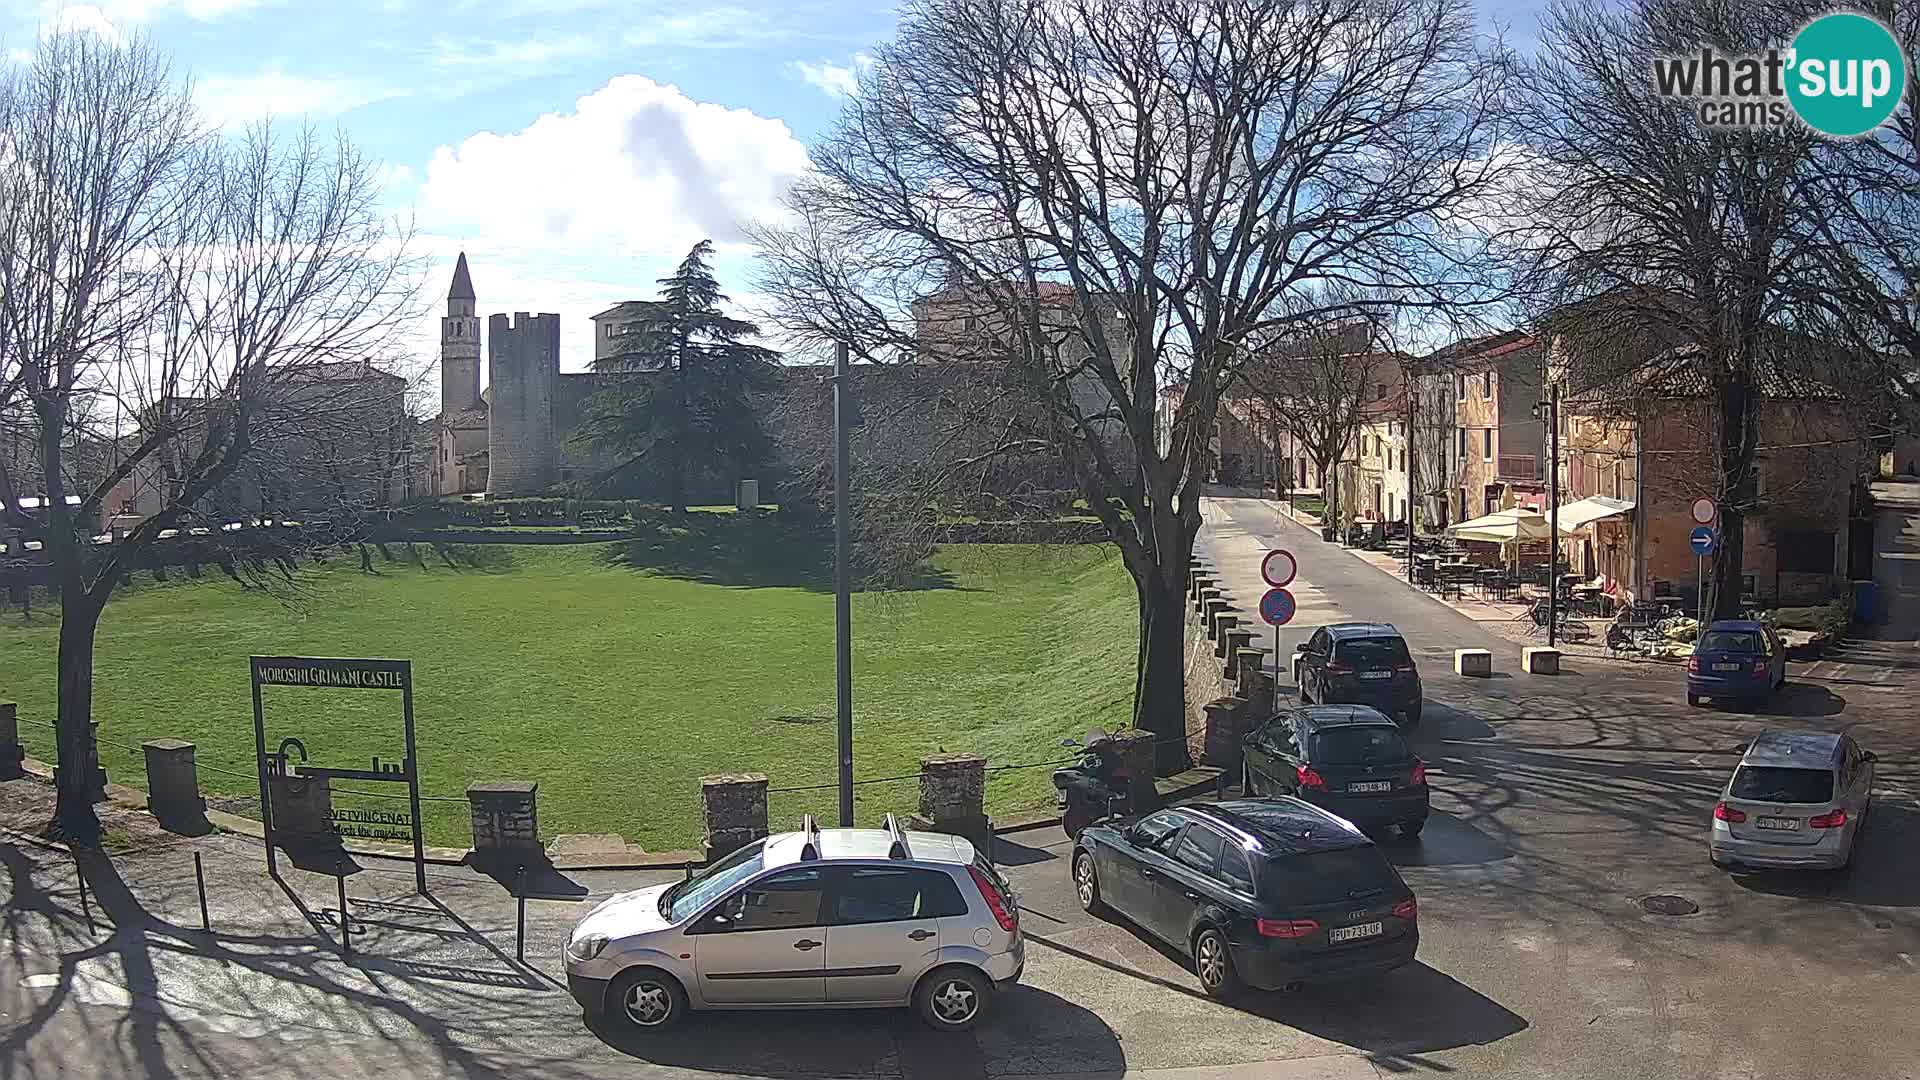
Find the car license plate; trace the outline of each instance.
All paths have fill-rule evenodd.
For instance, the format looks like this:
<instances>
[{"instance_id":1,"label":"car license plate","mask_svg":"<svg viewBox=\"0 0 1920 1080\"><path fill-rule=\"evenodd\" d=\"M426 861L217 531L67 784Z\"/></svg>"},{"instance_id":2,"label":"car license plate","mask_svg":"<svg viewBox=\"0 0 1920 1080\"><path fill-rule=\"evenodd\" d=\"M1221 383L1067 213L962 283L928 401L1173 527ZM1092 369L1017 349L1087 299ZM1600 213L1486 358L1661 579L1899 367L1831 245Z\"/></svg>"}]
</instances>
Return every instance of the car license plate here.
<instances>
[{"instance_id":1,"label":"car license plate","mask_svg":"<svg viewBox=\"0 0 1920 1080\"><path fill-rule=\"evenodd\" d=\"M1370 781L1350 783L1348 788L1349 792L1356 793L1387 792L1391 790L1391 781Z\"/></svg>"},{"instance_id":2,"label":"car license plate","mask_svg":"<svg viewBox=\"0 0 1920 1080\"><path fill-rule=\"evenodd\" d=\"M1797 818L1763 816L1757 819L1758 828L1765 830L1794 831L1798 830L1800 822Z\"/></svg>"},{"instance_id":3,"label":"car license plate","mask_svg":"<svg viewBox=\"0 0 1920 1080\"><path fill-rule=\"evenodd\" d=\"M1740 670L1741 665L1737 663L1717 663L1712 665L1712 670L1730 672Z\"/></svg>"},{"instance_id":4,"label":"car license plate","mask_svg":"<svg viewBox=\"0 0 1920 1080\"><path fill-rule=\"evenodd\" d=\"M1329 936L1330 941L1335 943L1360 939L1383 934L1383 922L1371 922L1353 926L1331 929Z\"/></svg>"},{"instance_id":5,"label":"car license plate","mask_svg":"<svg viewBox=\"0 0 1920 1080\"><path fill-rule=\"evenodd\" d=\"M1368 671L1360 674L1362 679L1371 680L1388 679L1393 674L1389 671Z\"/></svg>"}]
</instances>

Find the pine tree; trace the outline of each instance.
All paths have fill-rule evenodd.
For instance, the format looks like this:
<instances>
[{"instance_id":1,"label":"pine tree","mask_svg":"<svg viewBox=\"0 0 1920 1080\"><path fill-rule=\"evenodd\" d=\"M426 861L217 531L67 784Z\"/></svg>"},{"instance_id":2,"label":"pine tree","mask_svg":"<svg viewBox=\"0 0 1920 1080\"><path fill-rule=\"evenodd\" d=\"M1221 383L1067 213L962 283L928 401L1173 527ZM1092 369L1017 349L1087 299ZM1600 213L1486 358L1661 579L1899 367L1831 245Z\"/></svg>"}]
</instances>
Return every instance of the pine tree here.
<instances>
[{"instance_id":1,"label":"pine tree","mask_svg":"<svg viewBox=\"0 0 1920 1080\"><path fill-rule=\"evenodd\" d=\"M612 472L658 471L667 475L672 509L684 512L689 475L698 462L743 469L765 460L772 448L749 399L764 384L779 353L749 342L761 332L755 324L724 315L719 306L727 302L707 263L713 244L704 239L691 250L672 276L661 279L661 299L623 335L627 347L617 356L595 362L596 372L624 374L595 394L579 436L592 445L615 452L622 459Z\"/></svg>"}]
</instances>

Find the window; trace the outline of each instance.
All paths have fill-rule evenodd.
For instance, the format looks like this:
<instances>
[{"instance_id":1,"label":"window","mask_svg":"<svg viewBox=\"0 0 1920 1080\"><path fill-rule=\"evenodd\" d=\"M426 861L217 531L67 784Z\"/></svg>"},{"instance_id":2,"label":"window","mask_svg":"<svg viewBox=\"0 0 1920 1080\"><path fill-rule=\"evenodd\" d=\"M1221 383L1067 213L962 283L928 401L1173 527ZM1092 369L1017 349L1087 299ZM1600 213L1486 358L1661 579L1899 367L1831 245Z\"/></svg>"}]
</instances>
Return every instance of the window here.
<instances>
[{"instance_id":1,"label":"window","mask_svg":"<svg viewBox=\"0 0 1920 1080\"><path fill-rule=\"evenodd\" d=\"M844 870L835 888L831 925L855 925L965 915L969 909L951 878L937 871L899 867L851 867Z\"/></svg>"},{"instance_id":2,"label":"window","mask_svg":"<svg viewBox=\"0 0 1920 1080\"><path fill-rule=\"evenodd\" d=\"M1467 430L1464 426L1457 429L1458 443L1458 448L1457 452L1459 457L1465 458L1468 452L1467 447Z\"/></svg>"},{"instance_id":3,"label":"window","mask_svg":"<svg viewBox=\"0 0 1920 1080\"><path fill-rule=\"evenodd\" d=\"M1404 885L1376 847L1360 846L1278 857L1267 861L1261 869L1262 896L1269 899L1308 906L1346 902L1353 891L1380 890L1398 897Z\"/></svg>"},{"instance_id":4,"label":"window","mask_svg":"<svg viewBox=\"0 0 1920 1080\"><path fill-rule=\"evenodd\" d=\"M1218 878L1238 892L1251 895L1254 891L1252 872L1245 852L1237 845L1229 843L1223 846L1218 865Z\"/></svg>"},{"instance_id":5,"label":"window","mask_svg":"<svg viewBox=\"0 0 1920 1080\"><path fill-rule=\"evenodd\" d=\"M1493 374L1490 369L1482 373L1481 380L1481 390L1480 395L1482 399L1490 400L1492 396Z\"/></svg>"},{"instance_id":6,"label":"window","mask_svg":"<svg viewBox=\"0 0 1920 1080\"><path fill-rule=\"evenodd\" d=\"M616 335L616 328L615 324L609 323L604 326L604 337L609 340L613 339Z\"/></svg>"},{"instance_id":7,"label":"window","mask_svg":"<svg viewBox=\"0 0 1920 1080\"><path fill-rule=\"evenodd\" d=\"M1767 651L1763 644L1761 634L1755 631L1729 631L1723 630L1709 632L1702 636L1697 648L1699 652L1727 652L1759 655Z\"/></svg>"},{"instance_id":8,"label":"window","mask_svg":"<svg viewBox=\"0 0 1920 1080\"><path fill-rule=\"evenodd\" d=\"M1833 775L1829 770L1743 765L1736 772L1729 793L1733 799L1789 803L1823 803L1831 801L1833 794Z\"/></svg>"},{"instance_id":9,"label":"window","mask_svg":"<svg viewBox=\"0 0 1920 1080\"><path fill-rule=\"evenodd\" d=\"M789 929L822 925L823 874L817 866L781 872L741 890L721 903L718 913L730 920L725 927L726 932Z\"/></svg>"},{"instance_id":10,"label":"window","mask_svg":"<svg viewBox=\"0 0 1920 1080\"><path fill-rule=\"evenodd\" d=\"M1174 848L1172 858L1190 868L1208 875L1214 874L1224 842L1220 835L1209 828L1195 824L1188 827Z\"/></svg>"},{"instance_id":11,"label":"window","mask_svg":"<svg viewBox=\"0 0 1920 1080\"><path fill-rule=\"evenodd\" d=\"M676 921L688 917L737 884L750 878L764 868L762 839L743 847L717 862L690 881L670 888L664 895L672 919Z\"/></svg>"},{"instance_id":12,"label":"window","mask_svg":"<svg viewBox=\"0 0 1920 1080\"><path fill-rule=\"evenodd\" d=\"M1336 650L1338 662L1362 669L1410 665L1412 662L1404 641L1396 637L1351 638L1337 643Z\"/></svg>"},{"instance_id":13,"label":"window","mask_svg":"<svg viewBox=\"0 0 1920 1080\"><path fill-rule=\"evenodd\" d=\"M1483 461L1489 462L1493 460L1493 429L1483 429L1483 445L1482 449L1483 455Z\"/></svg>"},{"instance_id":14,"label":"window","mask_svg":"<svg viewBox=\"0 0 1920 1080\"><path fill-rule=\"evenodd\" d=\"M1775 539L1778 569L1784 573L1832 574L1835 563L1835 533L1831 530L1783 529L1777 531Z\"/></svg>"},{"instance_id":15,"label":"window","mask_svg":"<svg viewBox=\"0 0 1920 1080\"><path fill-rule=\"evenodd\" d=\"M1467 396L1466 387L1466 377L1464 373L1456 373L1454 377L1456 399L1460 401L1465 401Z\"/></svg>"},{"instance_id":16,"label":"window","mask_svg":"<svg viewBox=\"0 0 1920 1080\"><path fill-rule=\"evenodd\" d=\"M1389 763L1406 761L1413 755L1397 728L1385 726L1342 726L1329 728L1318 733L1314 738L1312 758L1315 764L1339 765L1344 766L1379 762Z\"/></svg>"},{"instance_id":17,"label":"window","mask_svg":"<svg viewBox=\"0 0 1920 1080\"><path fill-rule=\"evenodd\" d=\"M1185 823L1183 818L1176 814L1168 812L1162 812L1149 816L1134 827L1134 841L1137 846L1156 849Z\"/></svg>"},{"instance_id":18,"label":"window","mask_svg":"<svg viewBox=\"0 0 1920 1080\"><path fill-rule=\"evenodd\" d=\"M1375 400L1384 400L1386 396L1387 388L1385 383L1375 384Z\"/></svg>"}]
</instances>

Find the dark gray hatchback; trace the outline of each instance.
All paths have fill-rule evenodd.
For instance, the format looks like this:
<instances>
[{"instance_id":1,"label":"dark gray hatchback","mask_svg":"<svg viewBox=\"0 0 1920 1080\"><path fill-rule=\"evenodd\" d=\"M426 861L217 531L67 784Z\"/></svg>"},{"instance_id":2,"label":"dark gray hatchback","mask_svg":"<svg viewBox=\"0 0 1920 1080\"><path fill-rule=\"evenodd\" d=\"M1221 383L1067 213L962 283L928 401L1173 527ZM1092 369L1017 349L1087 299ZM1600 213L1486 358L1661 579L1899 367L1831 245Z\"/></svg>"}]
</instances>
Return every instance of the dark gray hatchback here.
<instances>
[{"instance_id":1,"label":"dark gray hatchback","mask_svg":"<svg viewBox=\"0 0 1920 1080\"><path fill-rule=\"evenodd\" d=\"M1403 717L1408 727L1419 725L1423 706L1423 691L1417 668L1403 637L1393 625L1381 623L1341 623L1320 627L1299 650L1298 688L1302 703L1367 705L1389 715Z\"/></svg>"},{"instance_id":2,"label":"dark gray hatchback","mask_svg":"<svg viewBox=\"0 0 1920 1080\"><path fill-rule=\"evenodd\" d=\"M1430 794L1423 762L1413 753L1394 721L1369 706L1319 705L1284 709L1248 735L1243 748L1243 793L1249 797L1291 795L1317 805L1370 831L1394 826L1404 839L1418 837L1430 813Z\"/></svg>"}]
</instances>

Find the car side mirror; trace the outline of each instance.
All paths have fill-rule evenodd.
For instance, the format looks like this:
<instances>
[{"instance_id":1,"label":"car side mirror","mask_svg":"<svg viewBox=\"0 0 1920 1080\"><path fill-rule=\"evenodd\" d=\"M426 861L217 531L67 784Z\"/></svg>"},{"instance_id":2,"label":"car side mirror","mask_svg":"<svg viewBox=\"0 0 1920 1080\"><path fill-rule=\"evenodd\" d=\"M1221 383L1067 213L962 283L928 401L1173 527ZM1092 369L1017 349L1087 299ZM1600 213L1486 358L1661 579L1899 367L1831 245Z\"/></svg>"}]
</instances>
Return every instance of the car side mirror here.
<instances>
[{"instance_id":1,"label":"car side mirror","mask_svg":"<svg viewBox=\"0 0 1920 1080\"><path fill-rule=\"evenodd\" d=\"M1878 761L1877 755L1872 752L1863 752L1861 758L1864 763L1874 763Z\"/></svg>"}]
</instances>

